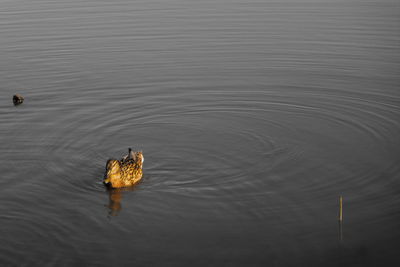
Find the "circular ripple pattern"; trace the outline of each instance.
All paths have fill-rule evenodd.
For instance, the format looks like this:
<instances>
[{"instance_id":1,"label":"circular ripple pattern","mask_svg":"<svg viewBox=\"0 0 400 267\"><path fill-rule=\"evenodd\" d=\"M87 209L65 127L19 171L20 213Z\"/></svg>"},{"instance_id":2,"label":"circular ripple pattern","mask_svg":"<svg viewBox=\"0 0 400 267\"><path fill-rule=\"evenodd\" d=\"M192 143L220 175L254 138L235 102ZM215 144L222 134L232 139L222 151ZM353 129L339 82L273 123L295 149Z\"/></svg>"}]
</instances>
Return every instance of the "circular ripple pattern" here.
<instances>
[{"instance_id":1,"label":"circular ripple pattern","mask_svg":"<svg viewBox=\"0 0 400 267\"><path fill-rule=\"evenodd\" d=\"M371 263L393 260L400 235L398 228L400 120L398 15L389 0L369 4L284 1L283 5L272 1L170 1L167 6L159 1L116 1L112 5L105 2L72 0L67 3L43 1L2 2L0 21L0 69L1 73L0 118L0 178L1 265L105 265L174 266L192 264L202 266L262 265L295 266L362 265L365 258ZM144 178L136 187L109 191L102 183L106 160L126 155L129 147L145 152ZM345 200L344 242L338 250L337 201L340 194ZM11 95L21 93L26 101L20 106L12 106Z\"/></svg>"}]
</instances>

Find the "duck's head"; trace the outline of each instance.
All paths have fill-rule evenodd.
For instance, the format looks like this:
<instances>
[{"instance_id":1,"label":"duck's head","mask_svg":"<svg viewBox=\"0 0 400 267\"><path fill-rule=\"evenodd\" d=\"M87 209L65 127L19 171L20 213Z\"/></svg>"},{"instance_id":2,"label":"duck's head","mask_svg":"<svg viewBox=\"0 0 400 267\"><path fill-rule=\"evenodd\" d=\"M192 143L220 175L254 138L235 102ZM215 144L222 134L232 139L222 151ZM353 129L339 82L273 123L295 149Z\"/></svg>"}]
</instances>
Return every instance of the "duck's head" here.
<instances>
[{"instance_id":1,"label":"duck's head","mask_svg":"<svg viewBox=\"0 0 400 267\"><path fill-rule=\"evenodd\" d=\"M104 182L106 184L111 184L111 186L112 186L119 183L121 179L121 172L120 174L121 168L121 164L118 160L114 159L110 159L109 161L108 159L106 166L106 170Z\"/></svg>"}]
</instances>

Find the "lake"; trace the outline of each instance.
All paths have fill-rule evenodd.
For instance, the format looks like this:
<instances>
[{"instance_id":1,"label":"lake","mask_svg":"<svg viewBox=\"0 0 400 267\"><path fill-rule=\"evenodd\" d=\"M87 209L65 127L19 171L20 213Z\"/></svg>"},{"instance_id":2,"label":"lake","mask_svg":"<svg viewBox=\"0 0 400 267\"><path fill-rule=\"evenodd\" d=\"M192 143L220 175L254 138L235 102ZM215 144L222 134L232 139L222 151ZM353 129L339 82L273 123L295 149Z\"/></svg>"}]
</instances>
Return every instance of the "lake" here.
<instances>
[{"instance_id":1,"label":"lake","mask_svg":"<svg viewBox=\"0 0 400 267\"><path fill-rule=\"evenodd\" d=\"M1 266L352 266L399 266L400 228L400 4L398 0L137 0L96 1L92 0L0 0L0 257ZM102 183L107 159L124 157L130 147L144 152L144 177L136 187L110 191ZM11 97L18 92L26 98L22 105L14 106ZM339 196L343 196L343 223L338 224Z\"/></svg>"}]
</instances>

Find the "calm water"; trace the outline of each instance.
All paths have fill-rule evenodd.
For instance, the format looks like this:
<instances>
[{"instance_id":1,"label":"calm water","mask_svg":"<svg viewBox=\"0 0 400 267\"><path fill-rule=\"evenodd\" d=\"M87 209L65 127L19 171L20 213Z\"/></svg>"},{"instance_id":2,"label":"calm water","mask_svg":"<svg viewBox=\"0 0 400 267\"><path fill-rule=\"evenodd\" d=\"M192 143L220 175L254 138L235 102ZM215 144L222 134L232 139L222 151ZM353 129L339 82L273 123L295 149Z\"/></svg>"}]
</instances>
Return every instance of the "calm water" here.
<instances>
[{"instance_id":1,"label":"calm water","mask_svg":"<svg viewBox=\"0 0 400 267\"><path fill-rule=\"evenodd\" d=\"M53 0L0 0L0 265L31 266L57 265L148 266L398 266L400 241L400 2L396 0L284 0L141 0L137 1ZM109 192L102 184L106 159L125 155L129 147L144 151L144 180L134 188ZM339 195L344 196L344 219L341 236L337 219ZM25 104L15 107L10 100L15 92L25 96Z\"/></svg>"}]
</instances>

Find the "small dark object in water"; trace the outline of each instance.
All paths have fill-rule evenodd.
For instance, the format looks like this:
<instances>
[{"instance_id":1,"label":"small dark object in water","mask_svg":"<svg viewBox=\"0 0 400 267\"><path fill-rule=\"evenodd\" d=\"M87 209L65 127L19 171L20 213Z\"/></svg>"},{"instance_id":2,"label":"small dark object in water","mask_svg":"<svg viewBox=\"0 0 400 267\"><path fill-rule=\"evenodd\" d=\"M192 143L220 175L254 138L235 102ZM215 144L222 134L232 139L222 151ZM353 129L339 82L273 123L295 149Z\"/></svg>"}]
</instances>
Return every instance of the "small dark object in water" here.
<instances>
[{"instance_id":1,"label":"small dark object in water","mask_svg":"<svg viewBox=\"0 0 400 267\"><path fill-rule=\"evenodd\" d=\"M13 97L13 101L14 105L18 105L23 103L24 99L20 94L15 94Z\"/></svg>"}]
</instances>

